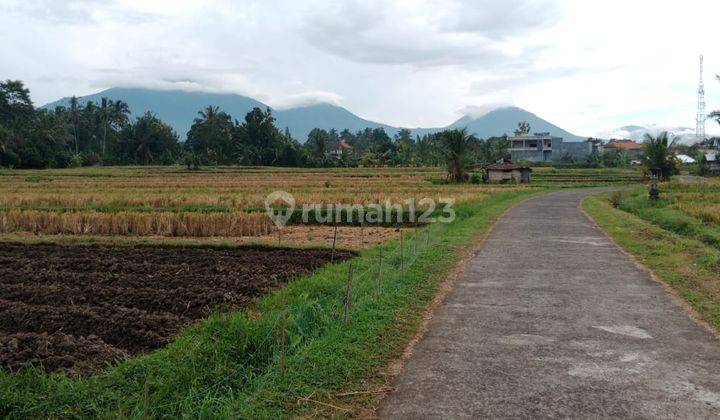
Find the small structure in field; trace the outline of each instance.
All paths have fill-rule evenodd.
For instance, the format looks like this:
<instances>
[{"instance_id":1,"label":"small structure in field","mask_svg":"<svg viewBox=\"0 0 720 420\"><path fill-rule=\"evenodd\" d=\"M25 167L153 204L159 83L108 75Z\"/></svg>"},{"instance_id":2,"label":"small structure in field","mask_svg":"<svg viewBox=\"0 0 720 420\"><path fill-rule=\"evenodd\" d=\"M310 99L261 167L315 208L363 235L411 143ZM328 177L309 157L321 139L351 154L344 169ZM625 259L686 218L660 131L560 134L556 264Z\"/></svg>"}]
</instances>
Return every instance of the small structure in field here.
<instances>
[{"instance_id":1,"label":"small structure in field","mask_svg":"<svg viewBox=\"0 0 720 420\"><path fill-rule=\"evenodd\" d=\"M529 183L532 170L529 166L514 163L510 161L503 161L505 162L493 164L486 166L486 179L488 183Z\"/></svg>"}]
</instances>

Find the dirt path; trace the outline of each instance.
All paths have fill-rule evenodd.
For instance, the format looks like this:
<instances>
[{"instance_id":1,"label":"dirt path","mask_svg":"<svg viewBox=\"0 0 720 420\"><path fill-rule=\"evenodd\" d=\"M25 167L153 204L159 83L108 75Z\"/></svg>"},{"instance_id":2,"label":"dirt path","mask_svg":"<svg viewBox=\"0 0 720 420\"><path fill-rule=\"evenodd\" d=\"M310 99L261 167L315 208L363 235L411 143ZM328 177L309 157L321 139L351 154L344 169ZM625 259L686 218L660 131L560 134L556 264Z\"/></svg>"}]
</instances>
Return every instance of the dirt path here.
<instances>
[{"instance_id":1,"label":"dirt path","mask_svg":"<svg viewBox=\"0 0 720 420\"><path fill-rule=\"evenodd\" d=\"M416 348L396 383L397 389L382 402L378 415L383 418L612 417L656 418L717 418L720 414L720 339L695 322L668 292L610 242L579 209L580 199L589 192L576 190L544 196L521 203L500 220L429 324L428 331Z\"/></svg>"}]
</instances>

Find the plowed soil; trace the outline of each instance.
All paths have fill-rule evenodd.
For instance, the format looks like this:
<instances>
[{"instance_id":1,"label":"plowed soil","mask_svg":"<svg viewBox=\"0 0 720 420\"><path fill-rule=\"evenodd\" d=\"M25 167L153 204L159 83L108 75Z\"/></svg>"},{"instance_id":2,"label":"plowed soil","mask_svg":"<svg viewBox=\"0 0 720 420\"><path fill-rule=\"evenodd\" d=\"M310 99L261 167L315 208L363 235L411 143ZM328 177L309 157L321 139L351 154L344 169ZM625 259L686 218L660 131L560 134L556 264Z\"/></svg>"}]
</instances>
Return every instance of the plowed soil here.
<instances>
[{"instance_id":1,"label":"plowed soil","mask_svg":"<svg viewBox=\"0 0 720 420\"><path fill-rule=\"evenodd\" d=\"M166 344L182 329L194 321L215 312L233 310L248 306L254 299L285 283L292 278L310 273L330 261L331 251L282 248L245 247L228 249L188 247L130 247L31 245L0 243L0 365L4 370L15 371L34 365L48 371L64 371L71 374L83 374L127 356L151 351ZM338 252L334 257L339 260L351 257L352 253Z\"/></svg>"}]
</instances>

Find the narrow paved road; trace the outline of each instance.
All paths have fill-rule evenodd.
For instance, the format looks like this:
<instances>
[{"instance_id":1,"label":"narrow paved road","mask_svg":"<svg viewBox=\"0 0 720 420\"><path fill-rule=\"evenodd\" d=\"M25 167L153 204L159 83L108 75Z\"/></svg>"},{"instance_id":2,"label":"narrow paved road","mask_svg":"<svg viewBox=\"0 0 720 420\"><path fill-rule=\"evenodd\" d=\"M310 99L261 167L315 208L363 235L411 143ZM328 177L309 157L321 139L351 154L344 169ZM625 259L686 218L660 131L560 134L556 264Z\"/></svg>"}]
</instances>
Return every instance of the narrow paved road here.
<instances>
[{"instance_id":1,"label":"narrow paved road","mask_svg":"<svg viewBox=\"0 0 720 420\"><path fill-rule=\"evenodd\" d=\"M613 417L654 418L720 418L720 340L693 321L660 284L636 266L607 239L579 209L579 202L588 191L566 191L529 200L515 207L500 220L431 321L427 333L418 344L396 382L397 389L382 402L379 412L381 418Z\"/></svg>"}]
</instances>

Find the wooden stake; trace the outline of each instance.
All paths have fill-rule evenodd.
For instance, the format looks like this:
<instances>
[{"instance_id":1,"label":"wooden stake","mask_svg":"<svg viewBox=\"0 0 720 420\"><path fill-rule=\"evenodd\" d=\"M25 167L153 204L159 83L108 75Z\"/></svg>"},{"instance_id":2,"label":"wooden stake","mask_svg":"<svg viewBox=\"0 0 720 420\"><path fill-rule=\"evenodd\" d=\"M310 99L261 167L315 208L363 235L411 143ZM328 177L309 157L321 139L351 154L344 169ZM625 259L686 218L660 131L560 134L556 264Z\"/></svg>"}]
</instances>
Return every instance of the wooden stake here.
<instances>
[{"instance_id":1,"label":"wooden stake","mask_svg":"<svg viewBox=\"0 0 720 420\"><path fill-rule=\"evenodd\" d=\"M426 228L426 239L425 243L426 249L429 245L430 233L429 228Z\"/></svg>"},{"instance_id":2,"label":"wooden stake","mask_svg":"<svg viewBox=\"0 0 720 420\"><path fill-rule=\"evenodd\" d=\"M334 227L334 231L332 247L331 262L334 262L334 259L336 250L337 230L338 228L336 224Z\"/></svg>"},{"instance_id":3,"label":"wooden stake","mask_svg":"<svg viewBox=\"0 0 720 420\"><path fill-rule=\"evenodd\" d=\"M285 290L284 286L280 291L281 306L280 327L280 367L282 372L284 373L286 369L286 309Z\"/></svg>"},{"instance_id":4,"label":"wooden stake","mask_svg":"<svg viewBox=\"0 0 720 420\"><path fill-rule=\"evenodd\" d=\"M401 275L404 275L404 249L403 232L404 231L400 230L400 261Z\"/></svg>"},{"instance_id":5,"label":"wooden stake","mask_svg":"<svg viewBox=\"0 0 720 420\"><path fill-rule=\"evenodd\" d=\"M376 280L376 290L379 298L380 292L382 273L383 253L382 249L381 248L379 251L379 258L377 275Z\"/></svg>"},{"instance_id":6,"label":"wooden stake","mask_svg":"<svg viewBox=\"0 0 720 420\"><path fill-rule=\"evenodd\" d=\"M352 277L353 273L352 268L352 263L349 263L348 275L348 279L344 297L344 323L348 324L349 318L349 313L351 302L351 293Z\"/></svg>"},{"instance_id":7,"label":"wooden stake","mask_svg":"<svg viewBox=\"0 0 720 420\"><path fill-rule=\"evenodd\" d=\"M143 418L148 419L150 418L149 407L149 385L147 381L144 383L143 396Z\"/></svg>"}]
</instances>

